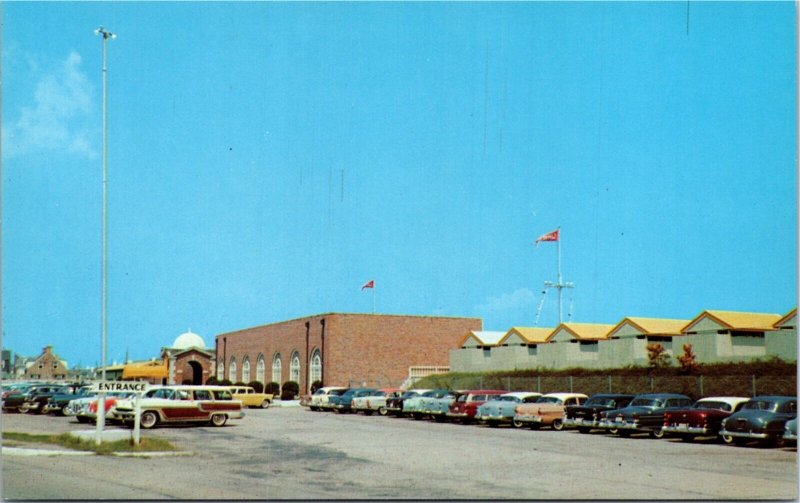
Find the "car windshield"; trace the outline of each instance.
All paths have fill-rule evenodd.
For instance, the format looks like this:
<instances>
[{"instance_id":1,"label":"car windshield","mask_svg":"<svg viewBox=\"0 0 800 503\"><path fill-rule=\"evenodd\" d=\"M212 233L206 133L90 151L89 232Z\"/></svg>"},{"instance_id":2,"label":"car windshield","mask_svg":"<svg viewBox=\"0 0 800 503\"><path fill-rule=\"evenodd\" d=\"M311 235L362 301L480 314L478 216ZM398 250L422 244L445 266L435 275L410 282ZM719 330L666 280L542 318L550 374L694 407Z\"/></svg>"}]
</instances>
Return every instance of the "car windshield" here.
<instances>
[{"instance_id":1,"label":"car windshield","mask_svg":"<svg viewBox=\"0 0 800 503\"><path fill-rule=\"evenodd\" d=\"M742 409L751 410L758 410L773 411L773 412L777 409L778 405L776 402L765 400L751 400L744 405Z\"/></svg>"},{"instance_id":2,"label":"car windshield","mask_svg":"<svg viewBox=\"0 0 800 503\"><path fill-rule=\"evenodd\" d=\"M732 408L731 404L724 402L720 401L700 400L694 404L693 409L707 409L712 410L731 411Z\"/></svg>"},{"instance_id":3,"label":"car windshield","mask_svg":"<svg viewBox=\"0 0 800 503\"><path fill-rule=\"evenodd\" d=\"M505 396L496 397L492 400L501 401L516 402L520 402L520 398L516 396Z\"/></svg>"},{"instance_id":4,"label":"car windshield","mask_svg":"<svg viewBox=\"0 0 800 503\"><path fill-rule=\"evenodd\" d=\"M402 395L401 398L409 398L414 397L420 395L416 392L410 391L408 391Z\"/></svg>"},{"instance_id":5,"label":"car windshield","mask_svg":"<svg viewBox=\"0 0 800 503\"><path fill-rule=\"evenodd\" d=\"M323 389L318 389L312 394L317 395L323 395L325 392L325 390Z\"/></svg>"},{"instance_id":6,"label":"car windshield","mask_svg":"<svg viewBox=\"0 0 800 503\"><path fill-rule=\"evenodd\" d=\"M562 399L552 396L542 396L535 402L540 404L545 403L560 404L562 403Z\"/></svg>"},{"instance_id":7,"label":"car windshield","mask_svg":"<svg viewBox=\"0 0 800 503\"><path fill-rule=\"evenodd\" d=\"M603 397L592 397L584 404L587 406L593 406L612 407L616 407L616 402L613 398Z\"/></svg>"},{"instance_id":8,"label":"car windshield","mask_svg":"<svg viewBox=\"0 0 800 503\"><path fill-rule=\"evenodd\" d=\"M653 407L659 408L663 406L663 401L658 399L648 398L637 398L632 401L630 405L632 406Z\"/></svg>"}]
</instances>

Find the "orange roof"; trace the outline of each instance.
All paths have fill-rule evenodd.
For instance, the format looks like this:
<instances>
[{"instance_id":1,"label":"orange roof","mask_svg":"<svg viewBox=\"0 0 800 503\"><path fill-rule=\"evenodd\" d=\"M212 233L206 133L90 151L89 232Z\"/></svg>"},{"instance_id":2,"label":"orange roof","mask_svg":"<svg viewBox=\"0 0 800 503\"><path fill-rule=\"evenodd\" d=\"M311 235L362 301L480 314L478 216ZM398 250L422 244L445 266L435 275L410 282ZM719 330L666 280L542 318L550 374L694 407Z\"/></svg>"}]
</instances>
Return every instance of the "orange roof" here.
<instances>
[{"instance_id":1,"label":"orange roof","mask_svg":"<svg viewBox=\"0 0 800 503\"><path fill-rule=\"evenodd\" d=\"M779 320L774 324L774 327L778 327L785 323L794 316L796 316L797 312L797 308L795 308L791 310Z\"/></svg>"},{"instance_id":2,"label":"orange roof","mask_svg":"<svg viewBox=\"0 0 800 503\"><path fill-rule=\"evenodd\" d=\"M169 376L167 366L160 362L147 362L145 363L133 363L125 365L123 368L122 378L166 378Z\"/></svg>"},{"instance_id":3,"label":"orange roof","mask_svg":"<svg viewBox=\"0 0 800 503\"><path fill-rule=\"evenodd\" d=\"M498 343L499 346L504 343L512 334L516 334L525 341L530 344L547 343L555 332L555 328L531 327L512 327Z\"/></svg>"},{"instance_id":4,"label":"orange roof","mask_svg":"<svg viewBox=\"0 0 800 503\"><path fill-rule=\"evenodd\" d=\"M715 322L726 328L736 330L773 330L776 323L782 318L780 314L764 313L736 312L729 311L705 310L682 329L682 333L688 331L704 318L709 318Z\"/></svg>"},{"instance_id":5,"label":"orange roof","mask_svg":"<svg viewBox=\"0 0 800 503\"><path fill-rule=\"evenodd\" d=\"M600 340L607 339L610 332L614 327L613 325L603 324L573 323L571 322L564 322L556 328L556 332L561 326L574 336L575 339L582 340Z\"/></svg>"},{"instance_id":6,"label":"orange roof","mask_svg":"<svg viewBox=\"0 0 800 503\"><path fill-rule=\"evenodd\" d=\"M681 335L683 327L687 326L688 320L662 319L658 318L626 317L615 326L609 333L609 335L618 330L626 323L632 325L639 330L645 335Z\"/></svg>"}]
</instances>

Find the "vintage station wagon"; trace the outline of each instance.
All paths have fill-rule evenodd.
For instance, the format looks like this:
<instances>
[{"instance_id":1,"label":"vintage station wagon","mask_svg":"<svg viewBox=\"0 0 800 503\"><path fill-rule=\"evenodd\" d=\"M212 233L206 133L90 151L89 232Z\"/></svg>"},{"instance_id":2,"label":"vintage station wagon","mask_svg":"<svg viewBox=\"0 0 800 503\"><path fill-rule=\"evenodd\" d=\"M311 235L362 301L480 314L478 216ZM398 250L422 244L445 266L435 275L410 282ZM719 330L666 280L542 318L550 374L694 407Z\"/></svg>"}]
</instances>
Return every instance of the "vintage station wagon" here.
<instances>
[{"instance_id":1,"label":"vintage station wagon","mask_svg":"<svg viewBox=\"0 0 800 503\"><path fill-rule=\"evenodd\" d=\"M233 399L229 389L223 386L198 386L182 385L180 386L166 386L153 388L145 392L141 400L141 411L140 422L142 428L146 429L151 428L160 423L184 423L188 422L203 423L209 423L215 426L222 426L230 419L238 419L244 417L241 401ZM116 406L116 414L123 422L133 424L135 417L135 399L129 399L118 402Z\"/></svg>"}]
</instances>

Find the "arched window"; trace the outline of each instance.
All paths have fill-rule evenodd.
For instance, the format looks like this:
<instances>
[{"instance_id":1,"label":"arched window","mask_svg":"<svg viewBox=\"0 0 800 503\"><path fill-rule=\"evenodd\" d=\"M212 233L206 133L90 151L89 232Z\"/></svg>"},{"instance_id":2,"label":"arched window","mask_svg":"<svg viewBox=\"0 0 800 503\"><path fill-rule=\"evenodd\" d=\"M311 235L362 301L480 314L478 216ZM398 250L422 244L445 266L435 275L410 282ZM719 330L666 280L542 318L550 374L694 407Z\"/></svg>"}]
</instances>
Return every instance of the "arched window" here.
<instances>
[{"instance_id":1,"label":"arched window","mask_svg":"<svg viewBox=\"0 0 800 503\"><path fill-rule=\"evenodd\" d=\"M263 384L267 384L265 382L265 363L263 355L259 355L257 360L256 375L256 380Z\"/></svg>"},{"instance_id":2,"label":"arched window","mask_svg":"<svg viewBox=\"0 0 800 503\"><path fill-rule=\"evenodd\" d=\"M230 361L229 370L229 375L228 379L233 383L237 382L236 381L236 376L237 368L235 358L236 357L232 357Z\"/></svg>"},{"instance_id":3,"label":"arched window","mask_svg":"<svg viewBox=\"0 0 800 503\"><path fill-rule=\"evenodd\" d=\"M300 379L300 360L298 352L294 352L291 359L290 364L290 380L299 383Z\"/></svg>"},{"instance_id":4,"label":"arched window","mask_svg":"<svg viewBox=\"0 0 800 503\"><path fill-rule=\"evenodd\" d=\"M246 355L243 359L242 366L242 382L246 383L250 382L250 366L249 359Z\"/></svg>"},{"instance_id":5,"label":"arched window","mask_svg":"<svg viewBox=\"0 0 800 503\"><path fill-rule=\"evenodd\" d=\"M320 349L313 350L309 367L310 369L309 384L309 391L311 385L315 382L321 380L322 376L322 363Z\"/></svg>"},{"instance_id":6,"label":"arched window","mask_svg":"<svg viewBox=\"0 0 800 503\"><path fill-rule=\"evenodd\" d=\"M279 352L273 357L272 370L272 381L278 383L280 386L281 382L282 373L281 372L281 358Z\"/></svg>"},{"instance_id":7,"label":"arched window","mask_svg":"<svg viewBox=\"0 0 800 503\"><path fill-rule=\"evenodd\" d=\"M224 379L224 367L225 367L223 359L220 359L218 364L217 373L217 379L221 381L222 380Z\"/></svg>"}]
</instances>

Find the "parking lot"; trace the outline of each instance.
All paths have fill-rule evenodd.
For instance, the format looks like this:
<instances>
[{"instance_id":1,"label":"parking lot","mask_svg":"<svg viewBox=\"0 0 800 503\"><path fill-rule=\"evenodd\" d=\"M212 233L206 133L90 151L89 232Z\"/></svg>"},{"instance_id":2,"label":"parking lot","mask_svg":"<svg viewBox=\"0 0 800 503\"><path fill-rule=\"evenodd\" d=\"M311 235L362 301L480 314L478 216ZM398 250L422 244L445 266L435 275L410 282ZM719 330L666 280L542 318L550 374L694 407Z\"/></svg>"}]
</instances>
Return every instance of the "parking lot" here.
<instances>
[{"instance_id":1,"label":"parking lot","mask_svg":"<svg viewBox=\"0 0 800 503\"><path fill-rule=\"evenodd\" d=\"M248 410L246 417L221 428L188 426L156 428L143 433L172 440L181 449L195 452L191 457L129 458L102 456L3 456L3 498L8 499L350 499L369 498L452 499L797 499L796 448L735 447L704 440L688 444L677 440L650 440L645 434L626 439L603 434L584 435L577 432L466 426L388 417L312 412L300 407ZM2 431L49 433L88 429L71 418L4 413Z\"/></svg>"}]
</instances>

